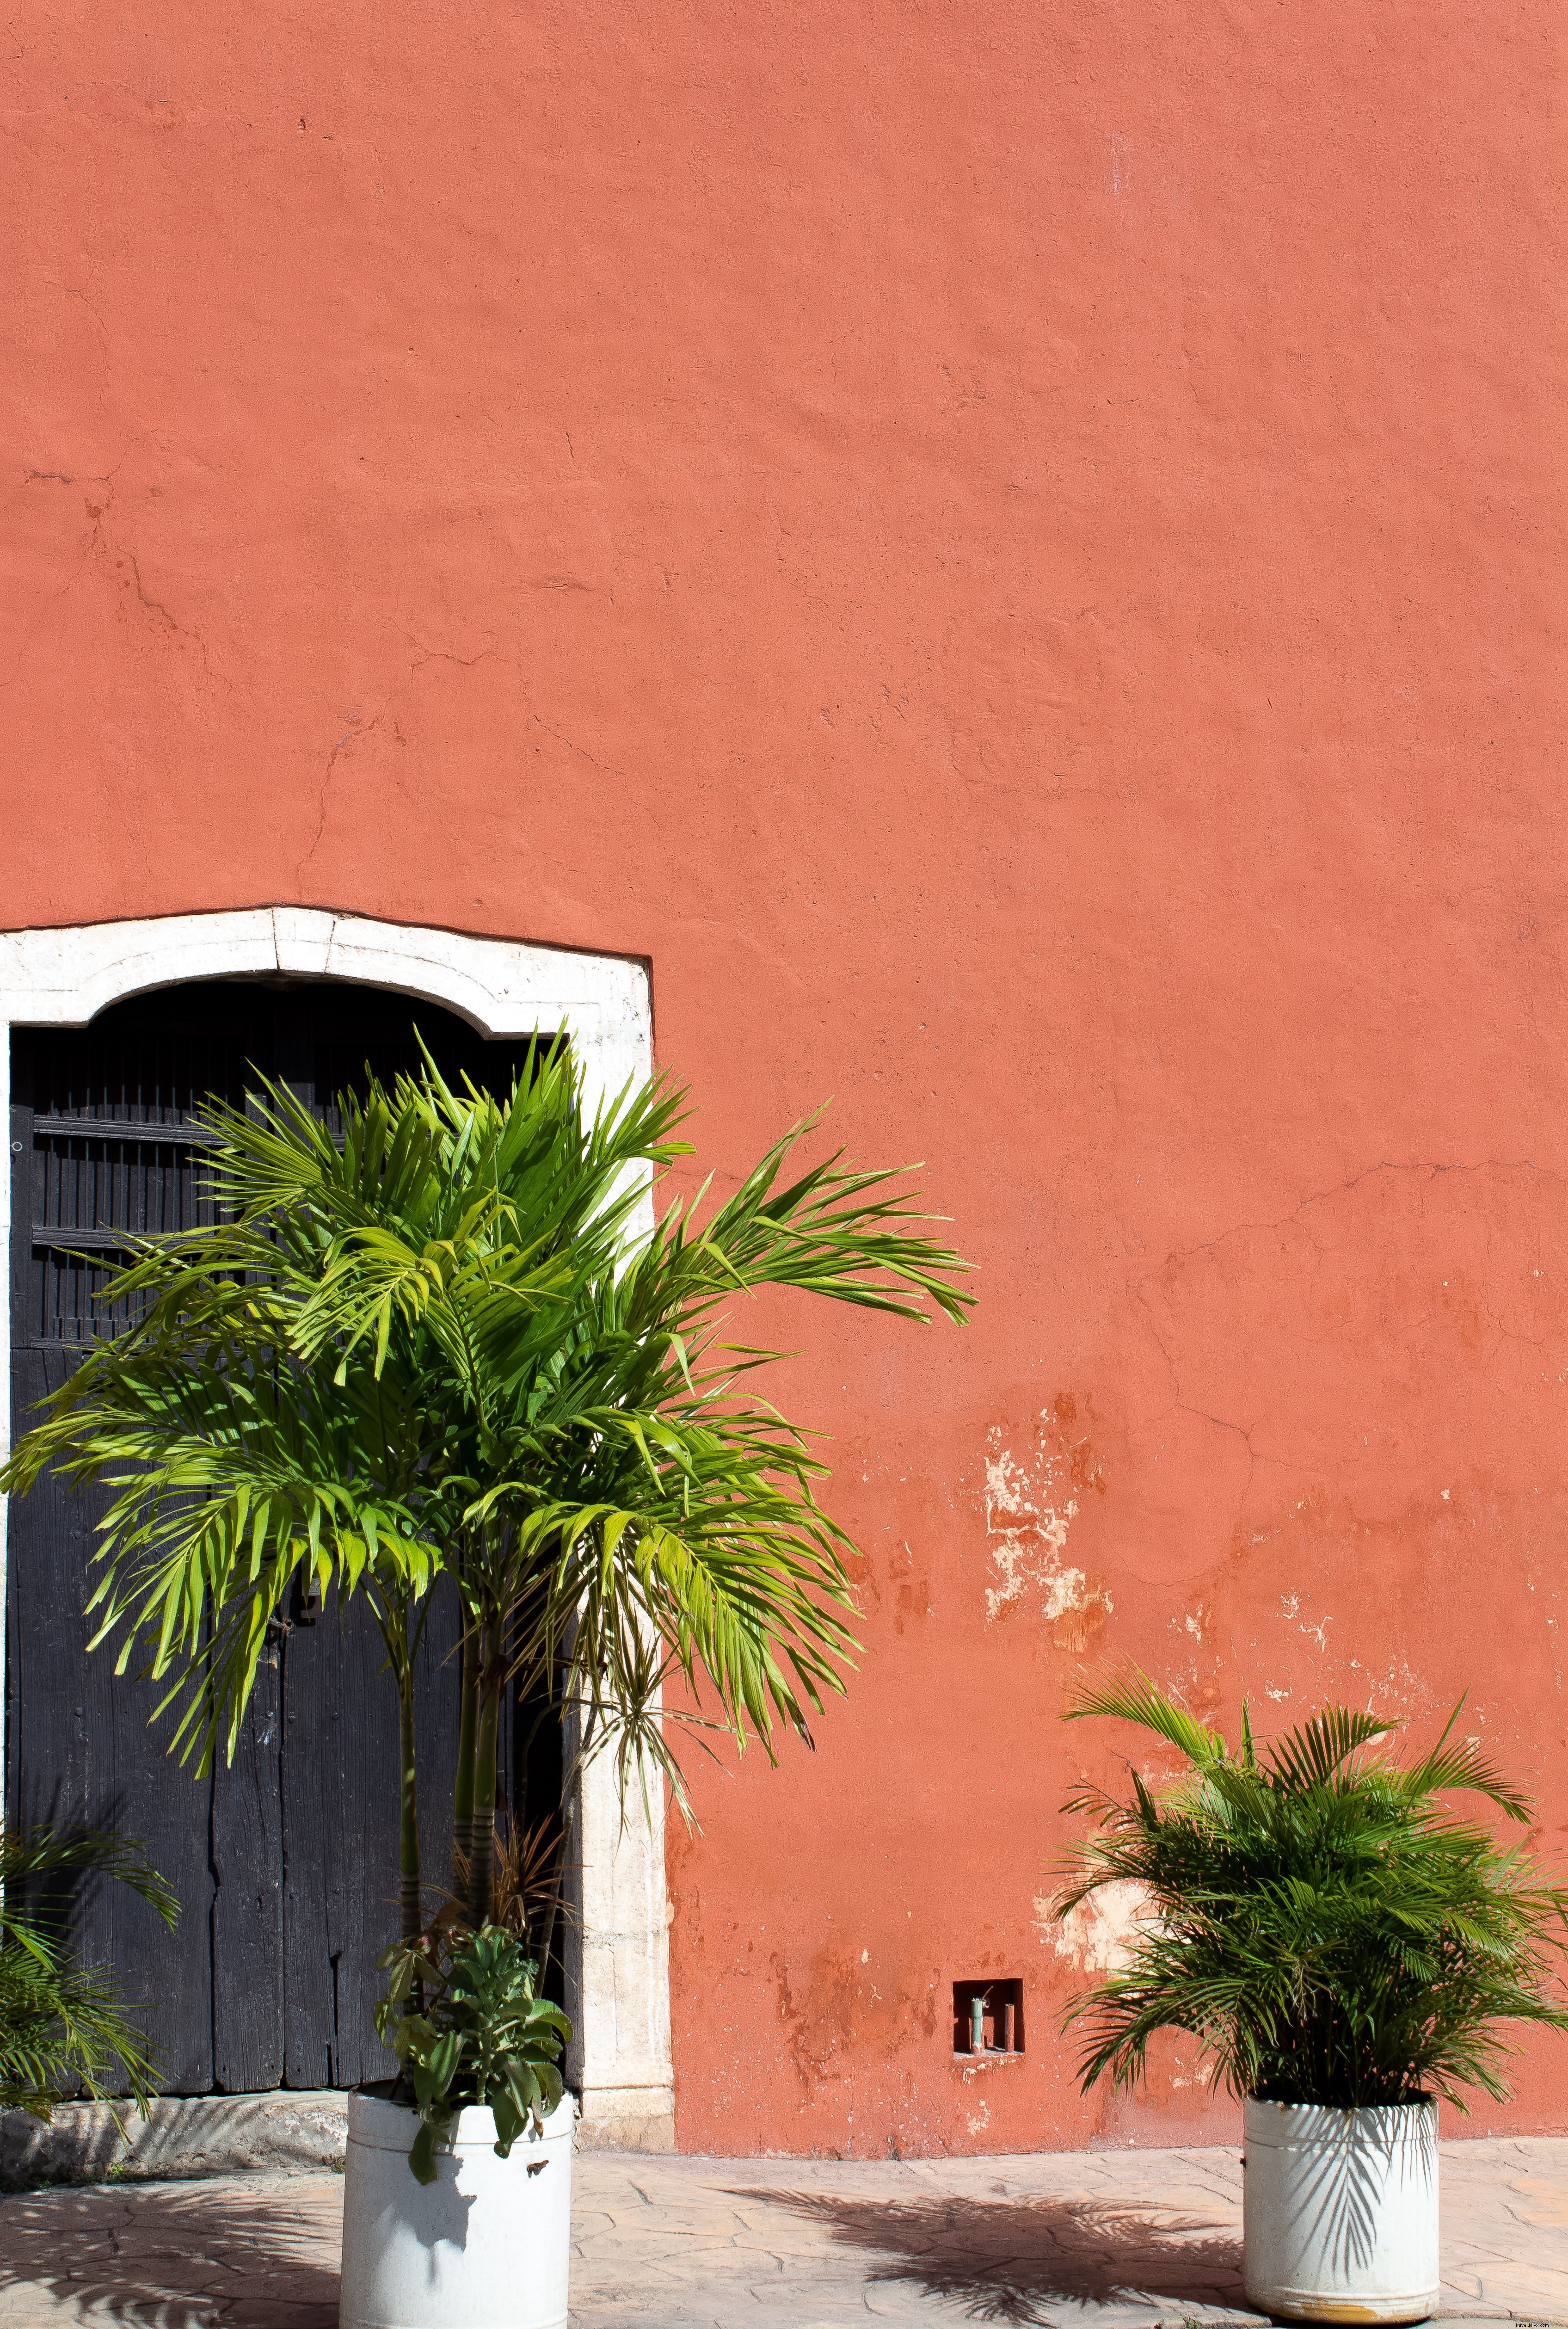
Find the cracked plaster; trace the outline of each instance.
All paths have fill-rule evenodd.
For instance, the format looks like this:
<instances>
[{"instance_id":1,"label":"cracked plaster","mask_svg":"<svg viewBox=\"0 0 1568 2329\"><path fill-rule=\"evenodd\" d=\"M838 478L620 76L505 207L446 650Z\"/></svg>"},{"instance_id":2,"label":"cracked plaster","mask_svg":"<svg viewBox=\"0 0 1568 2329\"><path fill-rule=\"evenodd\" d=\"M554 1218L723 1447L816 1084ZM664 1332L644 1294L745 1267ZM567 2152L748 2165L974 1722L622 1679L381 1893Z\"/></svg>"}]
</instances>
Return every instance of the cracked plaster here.
<instances>
[{"instance_id":1,"label":"cracked plaster","mask_svg":"<svg viewBox=\"0 0 1568 2329\"><path fill-rule=\"evenodd\" d=\"M962 1335L862 1316L779 1320L781 1404L822 1435L829 1507L858 1542L862 1653L849 1693L779 1758L696 1766L699 1831L668 1851L682 2140L709 2147L941 2151L972 2144L944 2030L953 1980L1000 1970L1026 1980L1029 2057L988 2086L992 2145L1122 2143L1211 2125L1164 2066L1137 2105L1078 2096L1056 2018L1073 1975L1035 1926L1075 1786L1120 1775L1127 1741L1058 1720L1083 1660L1132 1656L1228 1721L1244 1691L1281 1722L1330 1693L1440 1720L1462 1688L1492 1750L1538 1793L1548 1834L1568 1817L1560 1604L1568 1530L1563 694L1563 316L1558 13L1541 0L1480 15L1451 0L1367 21L1359 3L997 13L976 0L888 24L872 7L437 12L414 0L361 24L174 11L158 41L124 10L13 15L3 600L5 921L72 926L284 901L651 962L662 1058L697 1089L701 1164L723 1189L784 1125L832 1098L829 1136L870 1164L924 1157L923 1186L980 1268L981 1308ZM1563 2131L1561 2075L1533 2051L1511 2124ZM994 1435L1037 1501L988 1534L985 1467ZM1048 1610L1067 1570L1105 1596L1101 1630Z\"/></svg>"}]
</instances>

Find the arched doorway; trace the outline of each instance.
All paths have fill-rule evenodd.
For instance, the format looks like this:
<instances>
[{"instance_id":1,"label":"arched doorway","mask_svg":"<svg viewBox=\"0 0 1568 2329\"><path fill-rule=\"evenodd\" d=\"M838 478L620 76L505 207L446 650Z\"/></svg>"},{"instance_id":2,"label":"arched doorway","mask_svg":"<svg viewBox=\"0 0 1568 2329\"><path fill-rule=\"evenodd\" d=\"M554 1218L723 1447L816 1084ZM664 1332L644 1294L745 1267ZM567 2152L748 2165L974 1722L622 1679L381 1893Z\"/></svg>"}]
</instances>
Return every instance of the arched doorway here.
<instances>
[{"instance_id":1,"label":"arched doorway","mask_svg":"<svg viewBox=\"0 0 1568 2329\"><path fill-rule=\"evenodd\" d=\"M650 970L642 961L307 908L271 906L0 932L0 1082L8 1080L13 1028L81 1029L116 1002L195 980L274 976L342 981L415 1001L415 1017L437 1002L488 1038L565 1037L584 1070L586 1103L593 1107L653 1068ZM622 1813L610 1761L601 1759L579 1781L581 1861L573 1872L576 1915L565 1937L568 2001L577 2029L568 2057L568 2080L581 2097L580 2142L666 2151L673 2144L662 1806L658 1791ZM0 1176L0 1209L6 1229L29 1201L14 1175ZM23 1289L0 1274L0 1316L6 1339ZM172 1983L184 1977L177 1957L165 1950L163 1976ZM11 1683L8 1679L5 1767L9 1768ZM13 1166L30 1147L13 1136ZM11 1416L0 1403L0 1438ZM0 1539L9 1517L0 1499Z\"/></svg>"},{"instance_id":2,"label":"arched doorway","mask_svg":"<svg viewBox=\"0 0 1568 2329\"><path fill-rule=\"evenodd\" d=\"M161 1692L88 1650L92 1528L109 1492L74 1495L47 1480L12 1515L7 1617L10 1702L8 1801L16 1818L140 1835L182 1899L182 1919L172 1935L124 1888L99 1886L79 1904L79 1938L89 1961L112 1965L127 1994L144 2005L168 2090L184 2094L352 2085L389 2066L372 2026L377 1958L397 1930L396 1711L367 1611L294 1604L270 1630L256 1694L233 1764L198 1783L169 1759L149 1720ZM84 1028L15 1028L12 1052L14 1429L95 1342L126 1331L126 1315L96 1298L127 1236L159 1236L210 1217L193 1118L210 1093L240 1107L261 1076L285 1083L334 1127L341 1092L418 1066L422 1039L445 1076L502 1090L530 1071L530 1039L488 1039L445 1008L355 985L273 977L181 984L112 1004ZM457 1743L450 1657L457 1629L455 1601L439 1589L426 1639L421 1740L432 1806L448 1796ZM560 1758L554 1727L514 1719L502 1739L502 1796L529 1825L559 1808ZM426 1864L439 1881L447 1839L432 1829Z\"/></svg>"}]
</instances>

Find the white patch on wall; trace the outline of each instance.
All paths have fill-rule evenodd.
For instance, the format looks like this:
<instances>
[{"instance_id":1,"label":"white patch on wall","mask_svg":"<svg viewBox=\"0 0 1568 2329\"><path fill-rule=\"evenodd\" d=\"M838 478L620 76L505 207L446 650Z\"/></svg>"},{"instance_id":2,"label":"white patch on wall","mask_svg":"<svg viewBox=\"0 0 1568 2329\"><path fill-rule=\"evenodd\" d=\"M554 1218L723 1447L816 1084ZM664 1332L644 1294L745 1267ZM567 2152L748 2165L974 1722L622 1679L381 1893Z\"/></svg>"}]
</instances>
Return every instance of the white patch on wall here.
<instances>
[{"instance_id":1,"label":"white patch on wall","mask_svg":"<svg viewBox=\"0 0 1568 2329\"><path fill-rule=\"evenodd\" d=\"M1102 1589L1091 1587L1084 1571L1064 1561L1069 1531L1080 1507L1073 1489L1071 1449L1038 1442L1024 1459L1004 1446L1000 1425L989 1431L985 1466L986 1544L997 1582L986 1589L986 1617L991 1624L1027 1596L1038 1595L1042 1620L1048 1623L1086 1609L1093 1599L1108 1611L1112 1605Z\"/></svg>"},{"instance_id":2,"label":"white patch on wall","mask_svg":"<svg viewBox=\"0 0 1568 2329\"><path fill-rule=\"evenodd\" d=\"M1037 1928L1056 1952L1078 1972L1095 1975L1120 1971L1127 1964L1139 1927L1148 1919L1149 1896L1142 1887L1128 1880L1107 1885L1084 1899L1064 1919L1055 1919L1049 1895L1034 1900Z\"/></svg>"}]
</instances>

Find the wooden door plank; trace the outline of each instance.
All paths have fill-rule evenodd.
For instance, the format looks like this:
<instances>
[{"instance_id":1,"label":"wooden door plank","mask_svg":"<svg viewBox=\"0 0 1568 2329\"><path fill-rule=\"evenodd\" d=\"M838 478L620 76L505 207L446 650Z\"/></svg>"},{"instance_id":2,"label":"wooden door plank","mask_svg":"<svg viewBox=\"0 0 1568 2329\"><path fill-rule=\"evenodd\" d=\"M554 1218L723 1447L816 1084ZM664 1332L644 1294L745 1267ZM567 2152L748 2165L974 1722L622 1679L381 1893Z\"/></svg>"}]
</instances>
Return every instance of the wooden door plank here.
<instances>
[{"instance_id":1,"label":"wooden door plank","mask_svg":"<svg viewBox=\"0 0 1568 2329\"><path fill-rule=\"evenodd\" d=\"M296 2087L321 2084L325 2062L331 2085L346 2085L390 2074L393 2063L373 2032L373 2008L383 1988L376 1960L398 1933L399 1847L398 1735L395 1694L369 1608L358 1597L342 1615L333 1598L316 1623L290 1631L284 1653L286 1748L283 1767L285 1889L285 2084ZM455 1663L446 1655L457 1641L454 1596L442 1586L428 1624L420 1662L417 1711L420 1754L421 1841L429 1894L449 1881L451 1788L455 1773L457 1713Z\"/></svg>"},{"instance_id":2,"label":"wooden door plank","mask_svg":"<svg viewBox=\"0 0 1568 2329\"><path fill-rule=\"evenodd\" d=\"M262 1651L255 1684L230 1765L220 1765L213 1777L211 1821L214 2082L220 2092L235 2093L275 2089L283 2073L283 1861L281 1783L281 1683L279 1647L274 1643Z\"/></svg>"},{"instance_id":3,"label":"wooden door plank","mask_svg":"<svg viewBox=\"0 0 1568 2329\"><path fill-rule=\"evenodd\" d=\"M169 1759L147 1724L158 1692L133 1675L115 1676L113 1655L86 1651L90 1627L84 1617L92 1526L107 1501L102 1491L77 1496L47 1476L26 1502L27 1525L9 1529L6 1614L8 1698L7 1813L17 1824L110 1830L139 1838L182 1901L181 1920L169 1934L149 1908L122 1886L95 1884L80 1900L76 1938L87 1962L112 1966L128 2000L146 2006L164 2091L201 2094L212 2085L212 1991L209 1919L212 1893L207 1836L210 1784L192 1780ZM62 1379L66 1357L20 1349L14 1362L14 1424L21 1428L50 1378Z\"/></svg>"},{"instance_id":4,"label":"wooden door plank","mask_svg":"<svg viewBox=\"0 0 1568 2329\"><path fill-rule=\"evenodd\" d=\"M286 1896L286 2084L310 2087L326 2073L331 2085L351 2085L388 2067L370 2021L377 1987L374 1960L397 1930L397 1749L395 1701L369 1608L358 1598L341 1614L333 1598L315 1624L292 1631L285 1649L286 1751L284 1767Z\"/></svg>"}]
</instances>

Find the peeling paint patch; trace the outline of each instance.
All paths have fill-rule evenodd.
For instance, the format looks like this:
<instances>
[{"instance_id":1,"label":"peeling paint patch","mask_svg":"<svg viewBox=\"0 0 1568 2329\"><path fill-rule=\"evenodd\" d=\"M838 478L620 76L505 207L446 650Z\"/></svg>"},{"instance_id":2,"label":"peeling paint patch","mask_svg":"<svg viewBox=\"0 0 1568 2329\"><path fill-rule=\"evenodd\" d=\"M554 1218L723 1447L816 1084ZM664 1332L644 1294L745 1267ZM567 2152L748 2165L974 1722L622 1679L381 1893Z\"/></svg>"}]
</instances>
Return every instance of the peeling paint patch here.
<instances>
[{"instance_id":1,"label":"peeling paint patch","mask_svg":"<svg viewBox=\"0 0 1568 2329\"><path fill-rule=\"evenodd\" d=\"M1037 1579L1046 1587L1049 1614L1059 1614L1076 1604L1084 1584L1083 1572L1062 1565L1061 1558L1078 1504L1066 1487L1064 1466L1057 1454L1047 1451L1032 1466L1027 1466L1001 1444L1000 1427L991 1427L986 1462L987 1544L1000 1583L986 1590L987 1616L992 1622Z\"/></svg>"},{"instance_id":2,"label":"peeling paint patch","mask_svg":"<svg viewBox=\"0 0 1568 2329\"><path fill-rule=\"evenodd\" d=\"M1380 1667L1355 1659L1349 1661L1350 1671L1364 1678L1357 1687L1365 1690L1367 1711L1384 1713L1395 1710L1409 1717L1436 1710L1441 1702L1425 1675L1418 1672L1404 1655L1397 1654Z\"/></svg>"},{"instance_id":3,"label":"peeling paint patch","mask_svg":"<svg viewBox=\"0 0 1568 2329\"><path fill-rule=\"evenodd\" d=\"M987 1546L995 1582L986 1588L986 1622L994 1624L1012 1608L1038 1597L1041 1625L1052 1628L1058 1645L1082 1651L1114 1606L1102 1581L1064 1560L1069 1532L1080 1510L1080 1491L1087 1485L1103 1490L1103 1482L1085 1440L1066 1438L1058 1400L1056 1410L1042 1410L1034 1447L1022 1457L1006 1444L1000 1424L989 1430L983 1471Z\"/></svg>"},{"instance_id":4,"label":"peeling paint patch","mask_svg":"<svg viewBox=\"0 0 1568 2329\"><path fill-rule=\"evenodd\" d=\"M1325 1614L1315 1625L1304 1612L1301 1596L1294 1591L1281 1596L1280 1608L1282 1616L1295 1624L1300 1633L1315 1642L1320 1652L1328 1649L1328 1629L1334 1622L1333 1613Z\"/></svg>"},{"instance_id":5,"label":"peeling paint patch","mask_svg":"<svg viewBox=\"0 0 1568 2329\"><path fill-rule=\"evenodd\" d=\"M1060 1921L1054 1919L1050 1896L1038 1896L1033 1903L1037 1928L1056 1954L1080 1973L1097 1975L1120 1971L1127 1963L1140 1927L1148 1919L1149 1897L1143 1887L1130 1881L1118 1881L1092 1893Z\"/></svg>"}]
</instances>

